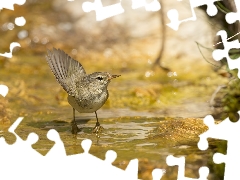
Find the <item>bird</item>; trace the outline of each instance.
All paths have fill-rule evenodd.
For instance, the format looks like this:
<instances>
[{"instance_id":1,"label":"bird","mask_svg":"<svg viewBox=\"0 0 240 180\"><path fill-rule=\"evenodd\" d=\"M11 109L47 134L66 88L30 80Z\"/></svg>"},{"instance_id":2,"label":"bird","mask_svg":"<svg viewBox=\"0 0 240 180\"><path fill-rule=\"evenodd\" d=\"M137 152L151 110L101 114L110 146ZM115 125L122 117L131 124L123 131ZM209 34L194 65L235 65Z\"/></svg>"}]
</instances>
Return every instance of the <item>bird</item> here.
<instances>
[{"instance_id":1,"label":"bird","mask_svg":"<svg viewBox=\"0 0 240 180\"><path fill-rule=\"evenodd\" d=\"M108 72L94 72L90 74L86 74L86 72L80 62L79 62L71 57L62 50L54 48L51 50L47 50L46 60L49 66L57 81L68 94L68 103L72 106L73 110L73 118L71 122L72 129L71 130L72 134L76 134L82 130L78 128L75 118L75 109L80 113L95 113L96 119L97 121L95 126L92 131L97 134L103 129L99 122L97 114L97 110L101 108L105 103L109 96L108 90L107 89L108 85L112 79L121 76L119 75L113 75Z\"/></svg>"}]
</instances>

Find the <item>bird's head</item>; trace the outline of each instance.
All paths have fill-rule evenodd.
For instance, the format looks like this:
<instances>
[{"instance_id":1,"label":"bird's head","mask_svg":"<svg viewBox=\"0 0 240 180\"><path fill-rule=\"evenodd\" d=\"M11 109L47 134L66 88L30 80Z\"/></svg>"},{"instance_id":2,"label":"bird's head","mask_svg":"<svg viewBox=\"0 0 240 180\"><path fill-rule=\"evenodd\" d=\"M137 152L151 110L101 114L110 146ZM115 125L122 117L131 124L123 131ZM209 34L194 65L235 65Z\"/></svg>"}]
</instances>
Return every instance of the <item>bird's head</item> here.
<instances>
[{"instance_id":1,"label":"bird's head","mask_svg":"<svg viewBox=\"0 0 240 180\"><path fill-rule=\"evenodd\" d=\"M90 82L99 87L100 88L108 87L106 86L110 83L111 79L121 76L119 75L111 75L110 73L106 72L95 72L91 74L89 74L89 78Z\"/></svg>"}]
</instances>

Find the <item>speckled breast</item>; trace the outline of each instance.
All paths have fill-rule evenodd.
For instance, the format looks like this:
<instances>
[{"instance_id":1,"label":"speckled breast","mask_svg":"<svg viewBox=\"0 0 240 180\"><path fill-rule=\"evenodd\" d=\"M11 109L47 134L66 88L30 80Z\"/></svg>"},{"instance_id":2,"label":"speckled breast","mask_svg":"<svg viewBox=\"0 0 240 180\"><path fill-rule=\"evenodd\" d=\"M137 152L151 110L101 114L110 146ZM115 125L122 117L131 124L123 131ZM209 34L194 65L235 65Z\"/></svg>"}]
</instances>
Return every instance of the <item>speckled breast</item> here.
<instances>
[{"instance_id":1,"label":"speckled breast","mask_svg":"<svg viewBox=\"0 0 240 180\"><path fill-rule=\"evenodd\" d=\"M106 101L108 98L108 92L106 91L107 92L103 92L100 94L91 98L92 99L86 99L76 100L76 98L72 96L68 95L68 101L71 106L76 110L81 113L91 113L96 111L103 106Z\"/></svg>"}]
</instances>

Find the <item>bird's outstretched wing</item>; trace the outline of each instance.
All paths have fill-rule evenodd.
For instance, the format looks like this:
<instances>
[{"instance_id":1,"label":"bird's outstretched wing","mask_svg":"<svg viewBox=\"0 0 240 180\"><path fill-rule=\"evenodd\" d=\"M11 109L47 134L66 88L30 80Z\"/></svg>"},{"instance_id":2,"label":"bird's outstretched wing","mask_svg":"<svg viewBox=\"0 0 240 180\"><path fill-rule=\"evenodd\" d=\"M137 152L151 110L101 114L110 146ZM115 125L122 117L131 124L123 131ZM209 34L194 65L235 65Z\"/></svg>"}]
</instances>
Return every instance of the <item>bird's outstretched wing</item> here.
<instances>
[{"instance_id":1,"label":"bird's outstretched wing","mask_svg":"<svg viewBox=\"0 0 240 180\"><path fill-rule=\"evenodd\" d=\"M62 50L53 48L53 50L48 50L48 55L47 53L46 59L50 67L58 82L69 95L73 96L75 95L76 87L76 82L86 75L86 73L82 65L77 61L72 58Z\"/></svg>"}]
</instances>

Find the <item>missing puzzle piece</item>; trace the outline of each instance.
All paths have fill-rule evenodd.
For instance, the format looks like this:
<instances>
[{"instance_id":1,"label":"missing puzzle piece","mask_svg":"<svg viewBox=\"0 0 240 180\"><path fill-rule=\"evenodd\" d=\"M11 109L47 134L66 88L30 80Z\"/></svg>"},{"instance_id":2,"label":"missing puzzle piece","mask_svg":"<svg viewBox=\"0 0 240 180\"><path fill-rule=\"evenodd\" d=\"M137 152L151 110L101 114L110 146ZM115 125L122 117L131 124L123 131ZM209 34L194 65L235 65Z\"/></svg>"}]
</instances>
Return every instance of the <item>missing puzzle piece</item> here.
<instances>
[{"instance_id":1,"label":"missing puzzle piece","mask_svg":"<svg viewBox=\"0 0 240 180\"><path fill-rule=\"evenodd\" d=\"M96 19L97 21L101 21L107 18L111 17L124 13L124 10L121 4L121 0L118 3L107 6L103 6L102 1L100 0L96 0L93 2L88 2L88 1L83 3L82 6L83 11L86 12L95 11L96 13ZM136 9L141 7L145 7L146 11L156 11L160 10L161 6L158 0L153 0L152 2L148 3L147 4L146 0L132 0L132 9Z\"/></svg>"},{"instance_id":2,"label":"missing puzzle piece","mask_svg":"<svg viewBox=\"0 0 240 180\"><path fill-rule=\"evenodd\" d=\"M157 168L153 170L152 173L153 180L160 180L165 173L166 171L163 169L161 169Z\"/></svg>"},{"instance_id":3,"label":"missing puzzle piece","mask_svg":"<svg viewBox=\"0 0 240 180\"><path fill-rule=\"evenodd\" d=\"M34 133L30 133L25 141L20 138L15 132L15 130L20 123L23 119L23 117L19 117L12 125L9 129L8 131L13 134L14 134L16 138L16 142L15 143L11 145L7 144L4 137L0 137L0 157L1 161L0 166L1 171L0 175L0 179L8 180L17 179L25 179L29 180L32 178L30 173L28 172L34 172L36 171L36 167L31 164L33 164L37 162L41 164L40 162L42 157L43 156L32 148L32 145L38 141L38 135Z\"/></svg>"},{"instance_id":4,"label":"missing puzzle piece","mask_svg":"<svg viewBox=\"0 0 240 180\"><path fill-rule=\"evenodd\" d=\"M25 0L1 0L0 5L0 12L1 10L1 9L6 8L7 9L14 10L14 4L22 5L27 1Z\"/></svg>"},{"instance_id":5,"label":"missing puzzle piece","mask_svg":"<svg viewBox=\"0 0 240 180\"><path fill-rule=\"evenodd\" d=\"M239 141L240 133L239 128L240 130L240 121L234 122L232 122L227 118L218 124L214 124L214 118L210 115L209 115L204 118L204 123L208 126L208 130L202 134L200 135L200 139L198 145L199 149L204 150L208 149L208 143L207 139L210 138L225 140L227 141L227 151L226 155L219 153L215 153L213 157L213 160L216 164L225 163L225 167L224 178L225 180L234 178L239 177L240 177L240 173L239 169L240 165L240 158L239 154L240 150L240 145ZM238 111L239 116L240 115L240 111Z\"/></svg>"},{"instance_id":6,"label":"missing puzzle piece","mask_svg":"<svg viewBox=\"0 0 240 180\"><path fill-rule=\"evenodd\" d=\"M237 20L240 21L240 1L238 0L234 0L237 12L230 12L226 14L225 18L228 23L228 24L232 24L236 22Z\"/></svg>"},{"instance_id":7,"label":"missing puzzle piece","mask_svg":"<svg viewBox=\"0 0 240 180\"><path fill-rule=\"evenodd\" d=\"M83 153L67 156L65 150L64 145L57 131L52 129L48 131L47 135L48 139L55 142L55 145L49 151L46 156L43 156L30 146L38 141L38 135L34 133L29 134L26 141L22 140L14 131L23 119L23 117L20 117L13 123L8 131L16 136L16 141L13 145L8 145L3 137L0 138L0 157L1 161L0 166L1 171L0 175L0 179L8 180L17 179L23 179L27 180L36 179L73 179L77 178L89 180L96 179L112 180L113 179L120 180L124 179L129 180L138 180L138 160L136 159L131 160L125 170L120 169L112 165L112 162L116 159L117 155L115 151L110 150L106 152L105 159L104 161L90 154L89 151L92 144L92 141L88 139L83 140L81 144L84 151Z\"/></svg>"},{"instance_id":8,"label":"missing puzzle piece","mask_svg":"<svg viewBox=\"0 0 240 180\"><path fill-rule=\"evenodd\" d=\"M12 58L12 53L14 48L17 47L21 47L21 45L20 44L16 42L12 42L10 45L10 52L0 53L0 56L3 56L8 58Z\"/></svg>"},{"instance_id":9,"label":"missing puzzle piece","mask_svg":"<svg viewBox=\"0 0 240 180\"><path fill-rule=\"evenodd\" d=\"M170 21L171 22L166 25L168 26L174 30L177 31L179 27L180 24L184 22L191 21L195 21L197 19L196 14L194 8L204 5L207 5L207 10L206 10L208 15L211 16L215 16L217 14L218 10L216 6L215 7L214 2L219 1L221 0L190 0L190 4L192 15L193 16L183 20L179 20L179 14L177 10L176 9L172 9L167 12L167 15Z\"/></svg>"},{"instance_id":10,"label":"missing puzzle piece","mask_svg":"<svg viewBox=\"0 0 240 180\"><path fill-rule=\"evenodd\" d=\"M126 179L129 180L137 180L138 178L138 160L136 159L131 160L125 170L120 169L112 165L112 164L115 160L117 156L116 152L112 150L107 151L105 155L105 159L103 160L96 157L90 154L89 151L92 144L92 140L86 139L82 141L81 145L84 151L83 153L78 154L70 155L66 157L66 164L72 164L71 167L72 165L71 171L74 172L79 172L81 179L96 179L113 180L111 179L118 180Z\"/></svg>"},{"instance_id":11,"label":"missing puzzle piece","mask_svg":"<svg viewBox=\"0 0 240 180\"><path fill-rule=\"evenodd\" d=\"M16 133L15 130L19 124L20 124L23 119L23 117L19 117L11 126L8 130L11 133L15 135L16 139L15 143L13 145L9 145L5 142L6 144L2 147L4 147L8 150L7 154L11 154L11 157L17 156L14 158L21 157L30 157L43 156L31 147L31 146L37 142L39 138L37 134L33 133L30 133L25 141L20 138Z\"/></svg>"},{"instance_id":12,"label":"missing puzzle piece","mask_svg":"<svg viewBox=\"0 0 240 180\"><path fill-rule=\"evenodd\" d=\"M132 9L137 9L141 7L145 7L145 10L148 11L157 11L161 9L161 6L158 0L153 0L152 2L148 3L147 4L146 0L132 0Z\"/></svg>"},{"instance_id":13,"label":"missing puzzle piece","mask_svg":"<svg viewBox=\"0 0 240 180\"><path fill-rule=\"evenodd\" d=\"M50 140L55 142L55 143L51 149L50 149L46 155L46 157L57 158L65 157L66 155L66 151L63 143L61 139L60 138L59 133L54 129L50 129L47 134L47 138Z\"/></svg>"},{"instance_id":14,"label":"missing puzzle piece","mask_svg":"<svg viewBox=\"0 0 240 180\"><path fill-rule=\"evenodd\" d=\"M240 49L240 44L238 39L234 40L229 42L228 39L227 34L225 30L221 30L217 32L217 35L221 36L222 41L224 48L225 49L217 49L213 51L212 56L214 60L218 61L224 58L228 59L227 60L228 66L230 70L234 69L238 69L238 76L240 79L240 70L239 72L240 64L240 57L236 59L231 59L229 55L229 51L232 49Z\"/></svg>"},{"instance_id":15,"label":"missing puzzle piece","mask_svg":"<svg viewBox=\"0 0 240 180\"><path fill-rule=\"evenodd\" d=\"M82 4L82 8L84 12L96 11L96 19L97 21L101 21L107 18L124 13L124 10L121 5L121 2L111 5L103 7L101 0L96 0L93 2L85 2Z\"/></svg>"},{"instance_id":16,"label":"missing puzzle piece","mask_svg":"<svg viewBox=\"0 0 240 180\"><path fill-rule=\"evenodd\" d=\"M185 157L181 156L183 157L175 157L171 155L168 155L166 159L166 164L167 162L168 166L173 166L177 165L178 167L178 174L177 179L180 180L207 180L207 178L209 174L209 168L205 166L204 166L200 168L199 169L199 178L197 179L185 177Z\"/></svg>"}]
</instances>

